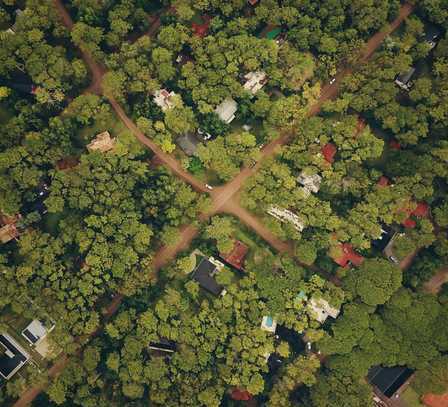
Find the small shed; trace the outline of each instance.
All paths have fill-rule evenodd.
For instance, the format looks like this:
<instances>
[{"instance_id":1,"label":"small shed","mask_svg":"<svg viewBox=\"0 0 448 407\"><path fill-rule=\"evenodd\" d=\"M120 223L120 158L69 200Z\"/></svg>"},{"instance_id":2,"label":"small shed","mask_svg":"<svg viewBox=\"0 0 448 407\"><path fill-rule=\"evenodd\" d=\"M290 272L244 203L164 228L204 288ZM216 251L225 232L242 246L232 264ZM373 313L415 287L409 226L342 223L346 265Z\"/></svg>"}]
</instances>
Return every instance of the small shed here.
<instances>
[{"instance_id":1,"label":"small shed","mask_svg":"<svg viewBox=\"0 0 448 407\"><path fill-rule=\"evenodd\" d=\"M116 141L117 140L113 139L108 131L103 132L96 135L92 142L87 145L87 149L90 151L99 151L104 153L105 152L109 151L115 147Z\"/></svg>"}]
</instances>

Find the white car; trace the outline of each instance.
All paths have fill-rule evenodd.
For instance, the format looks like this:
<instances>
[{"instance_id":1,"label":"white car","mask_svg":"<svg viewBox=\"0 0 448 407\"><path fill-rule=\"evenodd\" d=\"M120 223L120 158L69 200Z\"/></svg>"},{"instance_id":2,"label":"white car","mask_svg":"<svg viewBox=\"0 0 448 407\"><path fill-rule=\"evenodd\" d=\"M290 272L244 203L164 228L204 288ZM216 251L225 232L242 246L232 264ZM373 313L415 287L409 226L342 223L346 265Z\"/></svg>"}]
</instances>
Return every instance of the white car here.
<instances>
[{"instance_id":1,"label":"white car","mask_svg":"<svg viewBox=\"0 0 448 407\"><path fill-rule=\"evenodd\" d=\"M206 188L210 190L213 190L213 187L208 184L205 184Z\"/></svg>"},{"instance_id":2,"label":"white car","mask_svg":"<svg viewBox=\"0 0 448 407\"><path fill-rule=\"evenodd\" d=\"M330 85L334 83L336 81L336 77L334 77L330 79L329 83Z\"/></svg>"}]
</instances>

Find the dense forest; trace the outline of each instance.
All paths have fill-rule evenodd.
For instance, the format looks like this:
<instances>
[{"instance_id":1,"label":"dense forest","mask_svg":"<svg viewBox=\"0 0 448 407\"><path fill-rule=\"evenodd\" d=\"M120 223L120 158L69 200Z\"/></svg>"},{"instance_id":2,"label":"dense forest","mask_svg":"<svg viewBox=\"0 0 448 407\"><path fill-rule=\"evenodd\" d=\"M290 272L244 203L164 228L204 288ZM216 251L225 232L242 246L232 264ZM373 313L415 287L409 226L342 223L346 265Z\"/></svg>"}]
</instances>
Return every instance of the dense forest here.
<instances>
[{"instance_id":1,"label":"dense forest","mask_svg":"<svg viewBox=\"0 0 448 407\"><path fill-rule=\"evenodd\" d=\"M7 406L229 406L308 407L441 406L434 403L448 393L448 136L448 6L444 0L151 0L0 0L0 404ZM402 369L407 375L390 394L373 379L378 370Z\"/></svg>"}]
</instances>

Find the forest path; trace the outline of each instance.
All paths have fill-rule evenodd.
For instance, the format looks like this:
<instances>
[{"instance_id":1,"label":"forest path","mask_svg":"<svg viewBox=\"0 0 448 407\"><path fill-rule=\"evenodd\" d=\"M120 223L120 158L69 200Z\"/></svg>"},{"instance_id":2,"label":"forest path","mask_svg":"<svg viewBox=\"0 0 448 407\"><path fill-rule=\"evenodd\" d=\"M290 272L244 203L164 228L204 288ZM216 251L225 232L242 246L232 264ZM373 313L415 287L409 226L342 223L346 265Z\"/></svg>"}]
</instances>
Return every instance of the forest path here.
<instances>
[{"instance_id":1,"label":"forest path","mask_svg":"<svg viewBox=\"0 0 448 407\"><path fill-rule=\"evenodd\" d=\"M227 211L240 218L242 222L253 229L278 251L291 253L292 249L289 244L281 241L272 234L258 219L232 200L247 179L259 169L263 160L273 155L279 147L287 144L293 134L284 134L264 147L261 151L262 155L255 168L245 168L232 180L222 187L218 187L209 192L203 183L185 171L175 159L164 153L149 139L139 130L114 98L109 98L110 103L124 124L133 132L137 139L150 148L158 158L176 174L189 183L197 190L210 193L212 199L212 208L209 214L203 214L202 218L206 218L217 211ZM198 229L193 224L181 228L180 240L178 244L172 247L163 247L156 255L153 260L154 269L158 270L175 258L178 253L186 248L198 233ZM360 62L366 62L373 54L387 36L400 26L413 10L413 6L405 3L399 11L399 16L384 30L374 35L367 43L360 54ZM337 95L342 79L351 73L352 69L345 69L336 75L334 83L326 85L322 89L320 98L309 110L307 117L316 116L324 103ZM101 94L101 82L106 70L103 66L95 61L89 53L81 50L83 59L92 72L92 82L88 89L93 93ZM12 407L24 407L28 405L43 391L46 386L38 385L26 390ZM53 379L61 373L69 361L66 356L62 356L47 372L49 379ZM60 0L53 0L63 22L70 31L73 26L73 21ZM117 295L106 309L104 315L106 320L112 317L118 309L123 299L123 295ZM154 34L160 25L160 18L150 28L150 34ZM92 336L98 334L103 328L99 327ZM322 273L314 266L310 266L315 272ZM329 280L334 280L334 276L328 276Z\"/></svg>"},{"instance_id":2,"label":"forest path","mask_svg":"<svg viewBox=\"0 0 448 407\"><path fill-rule=\"evenodd\" d=\"M425 292L433 294L437 294L440 290L443 284L448 282L448 267L445 267L437 272L433 277L423 284L424 290Z\"/></svg>"}]
</instances>

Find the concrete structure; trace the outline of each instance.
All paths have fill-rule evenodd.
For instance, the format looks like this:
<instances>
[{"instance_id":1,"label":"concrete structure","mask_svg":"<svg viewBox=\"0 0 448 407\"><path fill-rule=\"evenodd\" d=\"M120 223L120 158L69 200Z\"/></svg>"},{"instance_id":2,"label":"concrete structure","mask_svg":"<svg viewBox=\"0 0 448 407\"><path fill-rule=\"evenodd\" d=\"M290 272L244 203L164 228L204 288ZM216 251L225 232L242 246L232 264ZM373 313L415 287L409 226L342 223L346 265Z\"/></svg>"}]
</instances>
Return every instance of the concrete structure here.
<instances>
[{"instance_id":1,"label":"concrete structure","mask_svg":"<svg viewBox=\"0 0 448 407\"><path fill-rule=\"evenodd\" d=\"M262 320L260 328L265 331L273 333L275 333L277 325L277 321L270 316L264 316Z\"/></svg>"},{"instance_id":2,"label":"concrete structure","mask_svg":"<svg viewBox=\"0 0 448 407\"><path fill-rule=\"evenodd\" d=\"M0 336L0 376L7 380L14 376L14 375L29 359L29 355L12 337L5 333L1 333Z\"/></svg>"},{"instance_id":3,"label":"concrete structure","mask_svg":"<svg viewBox=\"0 0 448 407\"><path fill-rule=\"evenodd\" d=\"M308 304L308 308L311 310L314 317L317 321L321 323L325 322L328 317L336 318L339 314L339 309L333 307L325 300L321 298L319 299L312 297Z\"/></svg>"},{"instance_id":4,"label":"concrete structure","mask_svg":"<svg viewBox=\"0 0 448 407\"><path fill-rule=\"evenodd\" d=\"M177 95L173 92L174 91L169 92L165 89L161 89L156 91L153 93L154 98L153 99L156 104L164 111L168 110L174 107L174 104L173 97Z\"/></svg>"},{"instance_id":5,"label":"concrete structure","mask_svg":"<svg viewBox=\"0 0 448 407\"><path fill-rule=\"evenodd\" d=\"M243 86L243 88L249 92L253 95L254 95L267 83L268 79L266 73L262 71L258 71L254 72L250 72L248 73L243 77L247 80L246 81Z\"/></svg>"},{"instance_id":6,"label":"concrete structure","mask_svg":"<svg viewBox=\"0 0 448 407\"><path fill-rule=\"evenodd\" d=\"M237 110L237 103L234 99L230 98L226 98L221 104L216 107L215 112L220 118L223 121L228 124L232 122L235 118L235 114Z\"/></svg>"},{"instance_id":7,"label":"concrete structure","mask_svg":"<svg viewBox=\"0 0 448 407\"><path fill-rule=\"evenodd\" d=\"M275 206L271 206L267 212L270 215L274 217L282 222L287 222L292 224L296 230L302 232L305 226L303 220L297 215L290 211L286 209Z\"/></svg>"},{"instance_id":8,"label":"concrete structure","mask_svg":"<svg viewBox=\"0 0 448 407\"><path fill-rule=\"evenodd\" d=\"M105 131L101 133L96 135L95 139L91 140L93 141L87 145L87 149L91 152L91 151L95 151L106 152L114 148L116 141L117 140L113 139L108 131Z\"/></svg>"},{"instance_id":9,"label":"concrete structure","mask_svg":"<svg viewBox=\"0 0 448 407\"><path fill-rule=\"evenodd\" d=\"M316 174L310 174L310 175L304 170L303 170L298 177L297 180L304 188L310 192L316 193L319 191L321 183L322 178L320 175Z\"/></svg>"}]
</instances>

